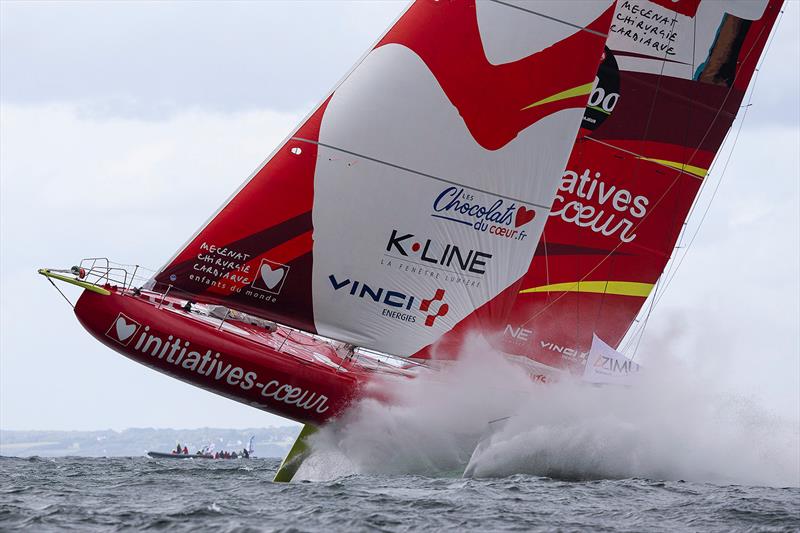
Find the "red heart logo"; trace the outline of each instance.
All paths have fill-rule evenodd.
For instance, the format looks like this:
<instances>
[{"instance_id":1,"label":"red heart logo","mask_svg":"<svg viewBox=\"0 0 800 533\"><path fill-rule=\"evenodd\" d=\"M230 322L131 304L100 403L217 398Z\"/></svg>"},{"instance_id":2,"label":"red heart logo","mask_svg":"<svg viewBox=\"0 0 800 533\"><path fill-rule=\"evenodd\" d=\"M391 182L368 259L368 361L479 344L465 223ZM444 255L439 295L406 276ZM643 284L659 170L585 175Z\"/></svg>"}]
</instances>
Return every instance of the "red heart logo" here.
<instances>
[{"instance_id":1,"label":"red heart logo","mask_svg":"<svg viewBox=\"0 0 800 533\"><path fill-rule=\"evenodd\" d=\"M531 221L535 216L535 210L531 209L531 210L526 209L524 206L520 206L516 214L515 219L515 227L519 227Z\"/></svg>"}]
</instances>

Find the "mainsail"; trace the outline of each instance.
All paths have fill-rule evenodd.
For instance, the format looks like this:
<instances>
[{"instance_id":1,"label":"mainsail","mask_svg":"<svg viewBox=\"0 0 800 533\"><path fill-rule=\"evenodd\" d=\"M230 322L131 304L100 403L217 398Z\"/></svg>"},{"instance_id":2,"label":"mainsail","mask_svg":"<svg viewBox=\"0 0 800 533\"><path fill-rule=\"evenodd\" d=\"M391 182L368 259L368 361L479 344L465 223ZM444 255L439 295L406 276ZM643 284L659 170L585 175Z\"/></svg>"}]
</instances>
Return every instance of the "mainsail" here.
<instances>
[{"instance_id":1,"label":"mainsail","mask_svg":"<svg viewBox=\"0 0 800 533\"><path fill-rule=\"evenodd\" d=\"M452 346L471 328L480 327L494 344L506 353L522 355L551 367L582 371L595 335L614 348L618 347L664 270L698 191L735 117L781 7L781 0L624 0L617 5L604 56L594 84L580 134L572 152L535 256L522 283L506 290L518 296L510 314L476 313L447 338ZM490 325L478 318L494 317Z\"/></svg>"},{"instance_id":2,"label":"mainsail","mask_svg":"<svg viewBox=\"0 0 800 533\"><path fill-rule=\"evenodd\" d=\"M478 308L495 299L526 274L581 121L611 22L612 0L534 3L508 0L503 2L423 1L413 3L337 87L152 280L154 284L332 338L399 355L411 355L431 344Z\"/></svg>"}]
</instances>

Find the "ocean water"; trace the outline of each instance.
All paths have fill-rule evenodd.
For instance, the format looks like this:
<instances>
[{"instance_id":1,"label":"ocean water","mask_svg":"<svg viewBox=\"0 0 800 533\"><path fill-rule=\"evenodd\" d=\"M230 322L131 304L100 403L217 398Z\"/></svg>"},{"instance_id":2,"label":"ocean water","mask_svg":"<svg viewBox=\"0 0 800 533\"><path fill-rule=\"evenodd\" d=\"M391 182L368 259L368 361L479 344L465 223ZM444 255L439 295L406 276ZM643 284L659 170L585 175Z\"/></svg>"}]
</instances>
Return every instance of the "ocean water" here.
<instances>
[{"instance_id":1,"label":"ocean water","mask_svg":"<svg viewBox=\"0 0 800 533\"><path fill-rule=\"evenodd\" d=\"M399 531L418 530L493 531L800 531L800 489L634 479L572 481L518 474L499 478L463 479L454 475L433 477L417 475L353 474L324 481L272 484L271 479L280 462L274 458L243 461L157 460L142 458L0 458L0 530L59 531L159 530L182 531Z\"/></svg>"},{"instance_id":2,"label":"ocean water","mask_svg":"<svg viewBox=\"0 0 800 533\"><path fill-rule=\"evenodd\" d=\"M291 484L272 484L278 459L223 461L132 458L0 458L0 531L24 529L34 531L65 530L362 531L449 530L456 531L800 531L800 422L775 415L748 398L719 388L717 379L707 379L669 357L654 358L639 378L626 387L593 387L566 379L547 385L532 383L525 371L501 358L492 361L483 347L477 345L446 371L421 375L414 380L384 381L373 384L394 395L389 403L364 398L309 439L313 451Z\"/></svg>"}]
</instances>

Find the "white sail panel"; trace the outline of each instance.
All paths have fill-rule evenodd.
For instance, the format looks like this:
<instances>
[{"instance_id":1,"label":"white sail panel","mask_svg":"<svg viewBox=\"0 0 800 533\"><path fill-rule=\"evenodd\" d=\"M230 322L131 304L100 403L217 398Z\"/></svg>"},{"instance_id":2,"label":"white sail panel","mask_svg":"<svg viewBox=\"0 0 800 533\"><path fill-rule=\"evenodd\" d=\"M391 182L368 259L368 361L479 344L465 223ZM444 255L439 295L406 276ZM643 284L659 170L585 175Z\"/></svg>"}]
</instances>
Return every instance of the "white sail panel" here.
<instances>
[{"instance_id":1,"label":"white sail panel","mask_svg":"<svg viewBox=\"0 0 800 533\"><path fill-rule=\"evenodd\" d=\"M321 334L367 346L378 346L393 353L410 354L435 341L441 334L522 276L530 263L583 109L566 109L541 119L499 150L486 150L474 140L458 111L424 63L408 48L390 44L373 52L331 99L321 125L319 155L315 175L313 301L317 330ZM426 312L419 312L419 304L442 290L444 297ZM461 212L465 206L474 206L473 214ZM426 317L441 313L426 327ZM386 300L390 290L402 294ZM448 306L446 313L438 311L444 303ZM483 209L485 216L474 216Z\"/></svg>"},{"instance_id":2,"label":"white sail panel","mask_svg":"<svg viewBox=\"0 0 800 533\"><path fill-rule=\"evenodd\" d=\"M602 15L614 2L609 0L538 0L534 2L527 0L506 0L501 3L489 1L476 2L478 24L486 56L490 63L497 65L515 61L546 49L554 43L569 37L580 31ZM544 16L561 22L550 24L540 24L535 31L531 31L532 17L538 17L537 24Z\"/></svg>"}]
</instances>

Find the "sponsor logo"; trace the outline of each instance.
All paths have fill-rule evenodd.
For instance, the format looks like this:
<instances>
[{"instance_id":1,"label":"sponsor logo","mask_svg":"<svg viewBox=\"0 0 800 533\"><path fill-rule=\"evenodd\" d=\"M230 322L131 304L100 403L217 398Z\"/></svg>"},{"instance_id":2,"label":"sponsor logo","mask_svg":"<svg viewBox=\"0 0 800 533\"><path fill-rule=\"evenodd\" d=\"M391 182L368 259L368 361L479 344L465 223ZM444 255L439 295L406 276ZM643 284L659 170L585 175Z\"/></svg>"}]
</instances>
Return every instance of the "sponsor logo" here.
<instances>
[{"instance_id":1,"label":"sponsor logo","mask_svg":"<svg viewBox=\"0 0 800 533\"><path fill-rule=\"evenodd\" d=\"M121 313L119 313L117 317L112 323L105 335L123 346L128 346L141 325L141 324Z\"/></svg>"},{"instance_id":2,"label":"sponsor logo","mask_svg":"<svg viewBox=\"0 0 800 533\"><path fill-rule=\"evenodd\" d=\"M444 289L438 288L432 298L419 298L401 291L372 286L360 281L352 280L348 278L339 281L335 275L331 274L329 280L334 291L376 303L383 307L381 311L382 316L411 323L415 323L421 313L424 317L424 326L433 327L437 318L446 316L449 311L449 305L443 301L446 293Z\"/></svg>"},{"instance_id":3,"label":"sponsor logo","mask_svg":"<svg viewBox=\"0 0 800 533\"><path fill-rule=\"evenodd\" d=\"M261 397L269 398L305 410L313 410L321 414L328 410L328 398L314 391L274 380L260 381L258 374L226 361L227 356L213 350L194 347L190 341L181 339L174 335L168 335L166 339L150 332L150 326L145 326L130 349L160 360L186 372L191 372L222 384L245 391L259 388ZM129 346L142 325L120 313L110 326L107 335L124 346Z\"/></svg>"},{"instance_id":4,"label":"sponsor logo","mask_svg":"<svg viewBox=\"0 0 800 533\"><path fill-rule=\"evenodd\" d=\"M623 361L618 359L601 355L595 362L594 365L595 370L603 370L610 374L623 375L639 372L640 368L640 365L630 360Z\"/></svg>"},{"instance_id":5,"label":"sponsor logo","mask_svg":"<svg viewBox=\"0 0 800 533\"><path fill-rule=\"evenodd\" d=\"M458 245L437 243L430 239L422 239L417 237L412 233L402 233L397 230L393 229L386 246L386 252L390 254L398 254L406 258L412 257L420 262L438 266L446 267L477 275L482 275L486 273L487 262L492 258L492 254L474 250L462 250Z\"/></svg>"},{"instance_id":6,"label":"sponsor logo","mask_svg":"<svg viewBox=\"0 0 800 533\"><path fill-rule=\"evenodd\" d=\"M582 352L577 349L559 345L552 342L540 341L540 346L542 349L561 354L563 359L566 359L572 361L581 361L585 362L588 356L588 352Z\"/></svg>"},{"instance_id":7,"label":"sponsor logo","mask_svg":"<svg viewBox=\"0 0 800 533\"><path fill-rule=\"evenodd\" d=\"M522 227L535 218L536 214L535 210L498 198L490 205L481 204L473 194L466 192L464 188L452 186L443 190L435 199L432 206L432 217L472 227L475 231L486 232L495 237L517 240L524 240L528 235Z\"/></svg>"},{"instance_id":8,"label":"sponsor logo","mask_svg":"<svg viewBox=\"0 0 800 533\"><path fill-rule=\"evenodd\" d=\"M272 294L277 295L281 292L284 283L289 271L290 266L265 259L262 259L258 270L251 285L255 289Z\"/></svg>"},{"instance_id":9,"label":"sponsor logo","mask_svg":"<svg viewBox=\"0 0 800 533\"><path fill-rule=\"evenodd\" d=\"M534 332L530 329L528 329L521 326L515 328L510 324L506 324L504 332L504 336L509 337L516 343L524 343L530 341L530 335Z\"/></svg>"},{"instance_id":10,"label":"sponsor logo","mask_svg":"<svg viewBox=\"0 0 800 533\"><path fill-rule=\"evenodd\" d=\"M598 70L584 115L582 123L582 127L593 131L598 127L611 115L619 100L620 80L618 65L612 52L606 47Z\"/></svg>"},{"instance_id":11,"label":"sponsor logo","mask_svg":"<svg viewBox=\"0 0 800 533\"><path fill-rule=\"evenodd\" d=\"M428 313L431 309L432 305L437 302L443 302L445 291L444 289L438 288L432 299L426 299L421 302L420 307L420 311ZM442 303L437 306L436 312L429 314L425 317L425 326L432 327L436 318L447 315L449 308L447 303Z\"/></svg>"},{"instance_id":12,"label":"sponsor logo","mask_svg":"<svg viewBox=\"0 0 800 533\"><path fill-rule=\"evenodd\" d=\"M565 222L588 228L592 231L607 236L617 236L623 242L632 242L637 236L633 231L638 223L627 218L641 219L646 215L649 199L642 195L635 196L629 190L620 188L601 179L601 172L594 172L593 177L591 169L586 169L581 175L571 170L565 170L550 217L559 217Z\"/></svg>"}]
</instances>

